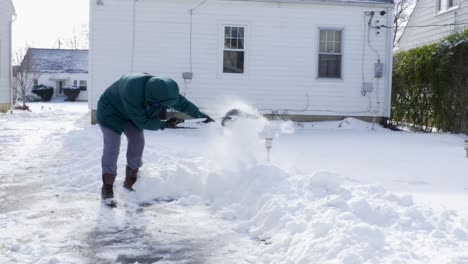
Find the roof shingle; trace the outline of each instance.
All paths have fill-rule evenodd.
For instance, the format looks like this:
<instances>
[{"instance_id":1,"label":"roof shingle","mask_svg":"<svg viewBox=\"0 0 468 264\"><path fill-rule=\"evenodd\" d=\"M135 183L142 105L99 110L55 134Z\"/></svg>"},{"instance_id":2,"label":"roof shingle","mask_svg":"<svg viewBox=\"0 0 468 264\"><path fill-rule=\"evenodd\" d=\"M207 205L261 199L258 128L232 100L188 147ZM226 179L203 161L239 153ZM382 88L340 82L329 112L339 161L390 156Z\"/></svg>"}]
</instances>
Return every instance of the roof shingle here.
<instances>
[{"instance_id":1,"label":"roof shingle","mask_svg":"<svg viewBox=\"0 0 468 264\"><path fill-rule=\"evenodd\" d=\"M57 49L47 49L29 48L27 52L25 57L29 56L30 61L34 64L34 70L39 72L48 73L88 73L88 50L79 50Z\"/></svg>"}]
</instances>

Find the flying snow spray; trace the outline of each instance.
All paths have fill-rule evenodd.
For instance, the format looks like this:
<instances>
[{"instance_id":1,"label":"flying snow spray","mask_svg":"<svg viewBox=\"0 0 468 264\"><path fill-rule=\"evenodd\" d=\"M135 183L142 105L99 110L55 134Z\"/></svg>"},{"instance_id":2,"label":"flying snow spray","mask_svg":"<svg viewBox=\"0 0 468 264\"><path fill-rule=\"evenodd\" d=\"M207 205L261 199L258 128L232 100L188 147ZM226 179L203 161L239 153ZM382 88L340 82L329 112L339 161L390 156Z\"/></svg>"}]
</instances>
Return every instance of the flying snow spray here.
<instances>
[{"instance_id":1,"label":"flying snow spray","mask_svg":"<svg viewBox=\"0 0 468 264\"><path fill-rule=\"evenodd\" d=\"M267 137L269 138L265 138L265 144L267 151L267 161L270 161L270 151L272 147L272 142L273 138Z\"/></svg>"}]
</instances>

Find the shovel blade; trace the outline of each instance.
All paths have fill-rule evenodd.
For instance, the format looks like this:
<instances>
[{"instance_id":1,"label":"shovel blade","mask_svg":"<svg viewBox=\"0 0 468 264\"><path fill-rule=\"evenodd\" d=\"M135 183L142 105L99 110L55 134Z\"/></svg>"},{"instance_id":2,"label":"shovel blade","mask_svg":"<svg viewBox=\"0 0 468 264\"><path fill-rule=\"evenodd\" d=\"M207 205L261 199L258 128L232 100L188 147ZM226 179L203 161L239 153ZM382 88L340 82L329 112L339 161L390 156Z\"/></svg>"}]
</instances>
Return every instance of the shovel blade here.
<instances>
[{"instance_id":1,"label":"shovel blade","mask_svg":"<svg viewBox=\"0 0 468 264\"><path fill-rule=\"evenodd\" d=\"M232 109L228 111L227 111L225 115L222 119L221 124L223 126L227 126L239 118L258 119L261 117L259 116L254 114L248 113L244 111L237 109Z\"/></svg>"}]
</instances>

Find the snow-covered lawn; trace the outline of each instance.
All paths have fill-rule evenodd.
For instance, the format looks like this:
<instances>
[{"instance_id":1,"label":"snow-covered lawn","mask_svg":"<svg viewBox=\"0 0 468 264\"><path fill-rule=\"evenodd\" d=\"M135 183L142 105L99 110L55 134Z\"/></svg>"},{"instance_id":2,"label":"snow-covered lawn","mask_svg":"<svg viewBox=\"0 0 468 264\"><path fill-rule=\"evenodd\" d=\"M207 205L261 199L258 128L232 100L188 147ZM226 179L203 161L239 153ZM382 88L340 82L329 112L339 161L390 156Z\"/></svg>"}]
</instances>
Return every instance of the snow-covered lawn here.
<instances>
[{"instance_id":1,"label":"snow-covered lawn","mask_svg":"<svg viewBox=\"0 0 468 264\"><path fill-rule=\"evenodd\" d=\"M0 263L317 263L468 263L468 162L463 147L463 135L394 132L353 119L336 122L307 123L299 126L290 122L267 122L263 120L241 120L231 129L223 129L219 123L195 129L147 131L144 163L135 193L127 193L121 186L124 176L126 142L123 136L116 192L119 205L115 210L102 206L99 197L101 182L100 167L101 133L98 127L89 124L90 116L86 103L31 103L32 112L17 112L0 115ZM267 163L264 136L274 136L271 161Z\"/></svg>"}]
</instances>

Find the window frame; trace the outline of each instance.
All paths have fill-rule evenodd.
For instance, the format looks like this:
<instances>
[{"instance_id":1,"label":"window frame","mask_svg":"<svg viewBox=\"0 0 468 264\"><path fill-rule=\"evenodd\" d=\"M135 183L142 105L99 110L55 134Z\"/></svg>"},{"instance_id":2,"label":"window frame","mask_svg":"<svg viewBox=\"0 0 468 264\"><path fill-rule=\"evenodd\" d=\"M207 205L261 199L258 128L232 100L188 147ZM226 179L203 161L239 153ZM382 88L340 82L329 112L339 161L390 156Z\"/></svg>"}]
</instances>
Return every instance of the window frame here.
<instances>
[{"instance_id":1,"label":"window frame","mask_svg":"<svg viewBox=\"0 0 468 264\"><path fill-rule=\"evenodd\" d=\"M249 53L248 51L249 47L250 35L249 24L240 22L225 22L219 22L219 36L218 40L220 41L219 45L218 60L218 78L233 78L238 79L247 78L249 74ZM242 50L236 49L227 49L228 51L240 51L244 52L244 62L243 73L236 73L224 72L224 52L227 48L224 47L225 37L225 27L235 27L244 29L244 35L243 37L244 41L244 45Z\"/></svg>"},{"instance_id":2,"label":"window frame","mask_svg":"<svg viewBox=\"0 0 468 264\"><path fill-rule=\"evenodd\" d=\"M79 87L81 91L87 91L87 80L79 80L78 83L78 89ZM85 82L85 86L83 86L82 87L81 82Z\"/></svg>"},{"instance_id":3,"label":"window frame","mask_svg":"<svg viewBox=\"0 0 468 264\"><path fill-rule=\"evenodd\" d=\"M344 47L344 34L345 28L343 27L334 27L324 26L320 26L318 27L317 28L317 60L316 79L319 80L328 80L332 81L337 80L339 81L344 79L344 58L344 51L343 53ZM328 55L337 55L341 56L340 69L340 76L338 77L325 77L319 76L320 68L320 56L321 54ZM320 38L320 34L322 30L328 30L339 31L341 32L340 47L340 52L339 54L335 53L323 52L320 51L320 44L321 40Z\"/></svg>"},{"instance_id":4,"label":"window frame","mask_svg":"<svg viewBox=\"0 0 468 264\"><path fill-rule=\"evenodd\" d=\"M460 5L459 4L460 0L436 0L436 4L435 9L436 7L435 14L438 15L445 14L445 13L453 11L457 9L459 9ZM450 7L449 4L451 1L452 5Z\"/></svg>"}]
</instances>

